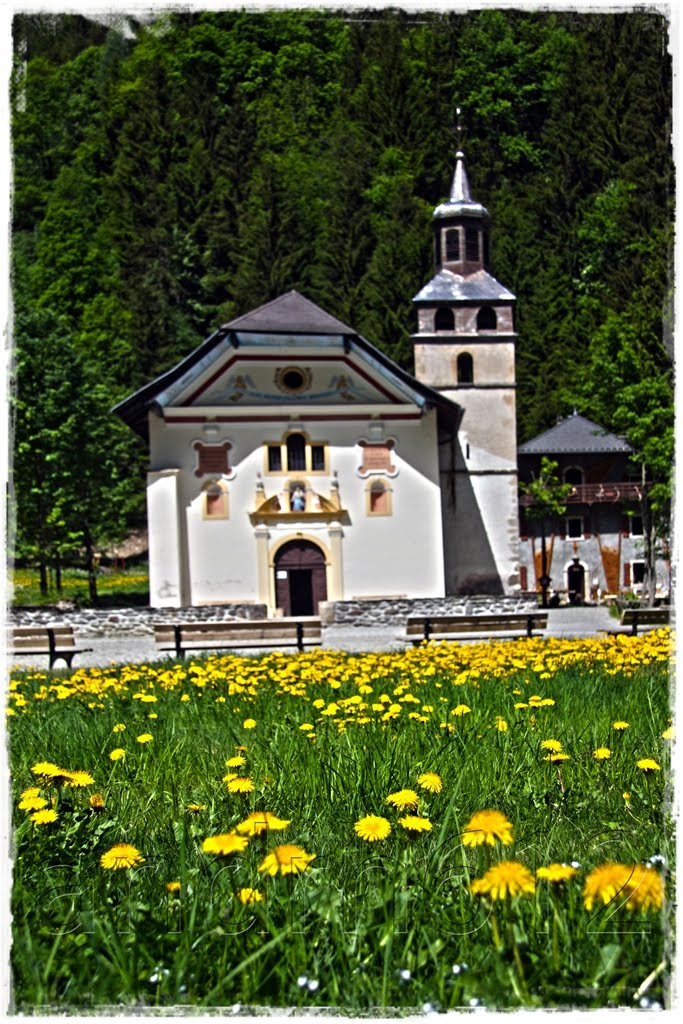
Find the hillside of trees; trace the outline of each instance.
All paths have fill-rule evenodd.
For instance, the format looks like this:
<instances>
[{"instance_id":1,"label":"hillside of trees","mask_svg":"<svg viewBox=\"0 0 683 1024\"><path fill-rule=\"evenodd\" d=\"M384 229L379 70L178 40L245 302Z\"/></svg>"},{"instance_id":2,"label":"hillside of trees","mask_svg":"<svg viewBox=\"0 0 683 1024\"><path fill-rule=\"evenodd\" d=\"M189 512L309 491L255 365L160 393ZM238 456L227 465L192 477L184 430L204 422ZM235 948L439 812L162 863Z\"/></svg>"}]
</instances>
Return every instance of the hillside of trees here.
<instances>
[{"instance_id":1,"label":"hillside of trees","mask_svg":"<svg viewBox=\"0 0 683 1024\"><path fill-rule=\"evenodd\" d=\"M534 436L574 409L629 437L655 483L655 510L666 512L673 445L672 353L673 171L671 144L672 71L666 18L657 11L606 12L483 10L457 14L376 10L178 12L106 25L77 15L17 14L13 26L12 116L13 462L10 481L16 513L15 555L45 565L93 550L144 521L145 452L140 441L109 413L113 405L183 357L220 324L294 287L360 332L404 367L413 369L409 334L416 328L411 299L432 274L431 214L449 190L457 144L455 106L463 108L464 148L473 193L492 213L492 273L517 295L519 442Z\"/></svg>"}]
</instances>

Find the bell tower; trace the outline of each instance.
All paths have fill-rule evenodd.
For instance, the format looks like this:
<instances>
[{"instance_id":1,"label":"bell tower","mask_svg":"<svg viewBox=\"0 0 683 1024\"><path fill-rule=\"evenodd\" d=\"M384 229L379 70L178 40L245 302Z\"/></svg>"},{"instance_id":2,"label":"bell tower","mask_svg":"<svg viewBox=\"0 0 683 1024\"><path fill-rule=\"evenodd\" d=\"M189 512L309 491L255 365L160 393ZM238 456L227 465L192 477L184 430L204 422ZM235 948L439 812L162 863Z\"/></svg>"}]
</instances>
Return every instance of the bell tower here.
<instances>
[{"instance_id":1,"label":"bell tower","mask_svg":"<svg viewBox=\"0 0 683 1024\"><path fill-rule=\"evenodd\" d=\"M441 473L447 593L514 593L518 588L519 560L515 371L514 296L490 274L489 245L490 216L486 208L472 198L463 152L458 149L449 199L435 209L432 220L435 275L413 299L417 310L418 332L412 336L416 377L456 402L465 411L456 437L441 445Z\"/></svg>"}]
</instances>

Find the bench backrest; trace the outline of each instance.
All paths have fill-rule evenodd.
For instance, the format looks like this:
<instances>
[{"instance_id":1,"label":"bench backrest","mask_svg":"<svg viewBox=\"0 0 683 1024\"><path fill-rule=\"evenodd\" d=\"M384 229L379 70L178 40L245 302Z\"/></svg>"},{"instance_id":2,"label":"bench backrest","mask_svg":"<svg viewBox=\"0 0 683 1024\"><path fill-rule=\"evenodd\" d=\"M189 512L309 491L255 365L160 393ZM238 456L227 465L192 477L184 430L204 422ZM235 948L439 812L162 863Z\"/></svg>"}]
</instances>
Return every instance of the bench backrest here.
<instances>
[{"instance_id":1,"label":"bench backrest","mask_svg":"<svg viewBox=\"0 0 683 1024\"><path fill-rule=\"evenodd\" d=\"M288 640L297 638L297 625L301 623L303 639L313 639L321 636L321 619L313 617L302 617L301 619L281 618L258 620L239 620L172 624L174 623L154 624L155 640L160 643L174 643L176 636L176 625L179 630L182 644L227 640L279 639Z\"/></svg>"},{"instance_id":2,"label":"bench backrest","mask_svg":"<svg viewBox=\"0 0 683 1024\"><path fill-rule=\"evenodd\" d=\"M636 621L638 625L659 624L668 624L670 621L670 615L671 609L668 607L650 608L641 607L625 609L622 613L621 620L622 625L633 625Z\"/></svg>"},{"instance_id":3,"label":"bench backrest","mask_svg":"<svg viewBox=\"0 0 683 1024\"><path fill-rule=\"evenodd\" d=\"M547 627L548 612L531 612L449 616L439 615L426 615L408 616L406 626L407 635L423 635L426 623L429 623L430 633L462 632L486 632L496 630L515 630L526 631L529 618L533 620L533 628L538 630Z\"/></svg>"},{"instance_id":4,"label":"bench backrest","mask_svg":"<svg viewBox=\"0 0 683 1024\"><path fill-rule=\"evenodd\" d=\"M50 633L53 635L55 648L71 648L75 646L74 627L66 625L56 625L54 626L29 626L13 627L13 646L16 650L27 649L39 649L50 650Z\"/></svg>"}]
</instances>

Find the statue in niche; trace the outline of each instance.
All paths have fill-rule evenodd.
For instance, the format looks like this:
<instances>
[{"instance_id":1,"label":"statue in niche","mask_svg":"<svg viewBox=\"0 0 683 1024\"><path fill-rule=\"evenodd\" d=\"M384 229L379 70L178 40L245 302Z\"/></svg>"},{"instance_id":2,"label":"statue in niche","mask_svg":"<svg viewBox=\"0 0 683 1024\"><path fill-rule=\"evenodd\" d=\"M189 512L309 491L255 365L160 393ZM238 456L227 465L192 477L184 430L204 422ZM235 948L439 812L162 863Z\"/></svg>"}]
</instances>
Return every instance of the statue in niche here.
<instances>
[{"instance_id":1,"label":"statue in niche","mask_svg":"<svg viewBox=\"0 0 683 1024\"><path fill-rule=\"evenodd\" d=\"M306 505L305 491L298 485L291 494L291 510L295 512L305 511Z\"/></svg>"}]
</instances>

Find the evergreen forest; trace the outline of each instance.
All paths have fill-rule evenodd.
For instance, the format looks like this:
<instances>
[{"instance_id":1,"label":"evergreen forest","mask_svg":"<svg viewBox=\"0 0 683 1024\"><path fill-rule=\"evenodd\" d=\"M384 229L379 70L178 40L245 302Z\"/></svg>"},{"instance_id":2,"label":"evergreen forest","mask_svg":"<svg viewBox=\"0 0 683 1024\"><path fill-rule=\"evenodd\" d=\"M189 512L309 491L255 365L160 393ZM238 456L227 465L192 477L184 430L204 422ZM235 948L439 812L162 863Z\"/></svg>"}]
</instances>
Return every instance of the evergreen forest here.
<instances>
[{"instance_id":1,"label":"evergreen forest","mask_svg":"<svg viewBox=\"0 0 683 1024\"><path fill-rule=\"evenodd\" d=\"M402 366L412 370L410 334L417 328L411 299L432 275L431 215L448 194L458 145L465 151L472 194L491 212L491 272L516 295L518 441L529 439L575 409L629 439L655 487L651 491L654 513L667 514L673 448L673 247L672 66L668 20L659 10L600 11L499 9L409 12L399 8L231 10L156 12L143 20L118 15L105 22L76 14L22 13L14 17L11 81L12 157L12 504L16 512L10 543L14 556L46 566L93 554L99 547L144 523L145 446L110 413L115 404L184 357L222 323L294 288L358 331Z\"/></svg>"}]
</instances>

